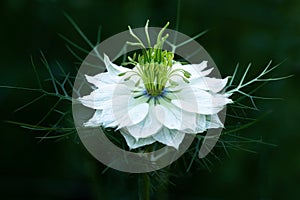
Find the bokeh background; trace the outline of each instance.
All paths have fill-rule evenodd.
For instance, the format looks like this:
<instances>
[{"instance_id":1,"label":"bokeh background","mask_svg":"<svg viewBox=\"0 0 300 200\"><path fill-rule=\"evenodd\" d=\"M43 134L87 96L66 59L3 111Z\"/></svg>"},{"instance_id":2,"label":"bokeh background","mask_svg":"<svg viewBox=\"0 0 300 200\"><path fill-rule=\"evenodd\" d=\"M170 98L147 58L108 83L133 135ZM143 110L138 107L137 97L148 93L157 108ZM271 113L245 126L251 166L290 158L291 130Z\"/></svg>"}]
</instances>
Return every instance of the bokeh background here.
<instances>
[{"instance_id":1,"label":"bokeh background","mask_svg":"<svg viewBox=\"0 0 300 200\"><path fill-rule=\"evenodd\" d=\"M0 4L0 20L1 24L0 39L1 62L0 85L14 85L30 87L38 87L31 64L30 56L32 56L42 77L46 74L40 62L40 51L44 52L50 64L59 61L67 72L74 72L76 60L65 47L66 42L57 35L61 33L85 48L90 49L66 19L62 12L67 12L77 23L91 41L95 43L98 27L102 28L101 36L102 40L127 29L127 25L134 27L142 27L149 18L151 26L162 26L169 20L171 24L170 28L176 29L176 21L179 21L179 31L191 36L208 29L208 33L197 40L210 54L224 76L231 75L237 62L243 70L251 62L253 66L250 76L258 73L271 60L276 64L284 61L272 75L277 76L294 74L293 78L268 84L258 91L258 95L283 98L283 100L258 100L257 105L260 111L251 113L251 117L259 117L265 113L269 113L253 126L239 132L239 135L252 138L260 138L278 147L254 144L249 147L258 153L251 153L239 150L229 150L229 157L219 152L220 161L214 161L209 170L194 165L189 173L182 173L178 176L170 176L171 183L161 188L154 190L153 199L300 199L300 134L299 130L300 110L299 98L300 52L300 0L257 0L231 1L187 0L181 2L179 15L176 1L153 0L149 1L127 0L122 1L112 0L2 0ZM27 122L35 122L45 115L52 100L42 101L18 112L13 111L35 97L35 93L0 88L1 121L0 162L0 199L65 199L69 200L86 199L138 199L136 175L128 174L111 170L101 173L106 168L89 154L78 139L72 137L59 141L47 140L40 143L35 137L39 134L4 122L8 120ZM177 175L176 166L169 171ZM79 54L84 57L84 53Z\"/></svg>"}]
</instances>

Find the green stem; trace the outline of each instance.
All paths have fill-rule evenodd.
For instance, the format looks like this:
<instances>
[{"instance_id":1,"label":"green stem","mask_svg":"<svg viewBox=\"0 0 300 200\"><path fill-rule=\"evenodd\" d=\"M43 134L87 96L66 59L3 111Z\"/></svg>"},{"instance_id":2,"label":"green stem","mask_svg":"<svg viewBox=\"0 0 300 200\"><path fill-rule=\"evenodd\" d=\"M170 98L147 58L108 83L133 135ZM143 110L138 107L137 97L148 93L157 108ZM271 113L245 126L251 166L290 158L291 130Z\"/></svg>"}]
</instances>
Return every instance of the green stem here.
<instances>
[{"instance_id":1,"label":"green stem","mask_svg":"<svg viewBox=\"0 0 300 200\"><path fill-rule=\"evenodd\" d=\"M150 187L151 185L149 175L146 173L142 174L139 174L138 181L138 186L139 200L150 200Z\"/></svg>"}]
</instances>

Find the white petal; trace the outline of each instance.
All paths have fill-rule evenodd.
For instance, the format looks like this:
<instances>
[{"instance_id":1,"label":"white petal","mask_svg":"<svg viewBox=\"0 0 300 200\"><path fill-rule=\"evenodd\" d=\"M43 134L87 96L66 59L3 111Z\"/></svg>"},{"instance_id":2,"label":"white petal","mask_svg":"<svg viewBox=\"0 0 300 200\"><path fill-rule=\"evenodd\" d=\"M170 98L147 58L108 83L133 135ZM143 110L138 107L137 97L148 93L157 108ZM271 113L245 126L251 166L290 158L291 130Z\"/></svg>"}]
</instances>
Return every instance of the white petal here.
<instances>
[{"instance_id":1,"label":"white petal","mask_svg":"<svg viewBox=\"0 0 300 200\"><path fill-rule=\"evenodd\" d=\"M88 82L98 87L98 89L103 82L103 76L108 75L108 73L99 73L101 74L97 74L94 76L85 75L86 78Z\"/></svg>"},{"instance_id":2,"label":"white petal","mask_svg":"<svg viewBox=\"0 0 300 200\"><path fill-rule=\"evenodd\" d=\"M196 78L207 76L209 74L210 74L213 69L214 68L212 68L205 70L203 69L207 68L207 61L202 61L201 63L197 64L192 64L182 65L179 63L174 64L172 67L172 68L177 69L179 68L188 71L191 75L191 76L190 80Z\"/></svg>"},{"instance_id":3,"label":"white petal","mask_svg":"<svg viewBox=\"0 0 300 200\"><path fill-rule=\"evenodd\" d=\"M165 127L155 135L152 137L159 142L160 142L168 146L174 147L174 148L178 149L180 145L184 138L185 134L179 131L175 130L171 130Z\"/></svg>"},{"instance_id":4,"label":"white petal","mask_svg":"<svg viewBox=\"0 0 300 200\"><path fill-rule=\"evenodd\" d=\"M94 76L90 76L86 75L86 77L88 81L89 82L93 84L98 87L103 83L109 84L116 83L120 82L120 81L122 78L118 76L112 76L107 72L103 72L105 73L98 74Z\"/></svg>"},{"instance_id":5,"label":"white petal","mask_svg":"<svg viewBox=\"0 0 300 200\"><path fill-rule=\"evenodd\" d=\"M212 115L206 116L206 127L207 129L216 128L223 128L224 126L222 122L220 120L217 114Z\"/></svg>"},{"instance_id":6,"label":"white petal","mask_svg":"<svg viewBox=\"0 0 300 200\"><path fill-rule=\"evenodd\" d=\"M126 142L130 149L134 149L139 147L151 144L155 142L156 140L153 139L153 137L142 138L138 139L135 138L129 134L128 134L126 130L122 129L120 131L124 138L125 138Z\"/></svg>"},{"instance_id":7,"label":"white petal","mask_svg":"<svg viewBox=\"0 0 300 200\"><path fill-rule=\"evenodd\" d=\"M121 73L125 72L130 71L130 69L120 66L118 66L111 62L109 58L105 53L104 55L104 62L106 66L108 72L111 77L119 77L118 75Z\"/></svg>"},{"instance_id":8,"label":"white petal","mask_svg":"<svg viewBox=\"0 0 300 200\"><path fill-rule=\"evenodd\" d=\"M156 107L155 105L156 114L159 121L164 125L170 129L180 129L180 128L182 121L182 117L180 112L177 111L180 109L173 111L173 112L163 106L159 105L157 105Z\"/></svg>"},{"instance_id":9,"label":"white petal","mask_svg":"<svg viewBox=\"0 0 300 200\"><path fill-rule=\"evenodd\" d=\"M190 85L193 87L205 90L214 92L215 93L219 92L226 86L228 79L228 77L224 79L220 79L207 77L201 77L191 80L190 81Z\"/></svg>"},{"instance_id":10,"label":"white petal","mask_svg":"<svg viewBox=\"0 0 300 200\"><path fill-rule=\"evenodd\" d=\"M118 121L118 128L121 128L127 126L131 126L136 124L140 122L147 116L149 108L149 104L141 102L133 97L131 92L129 90L127 91L128 92L124 91L117 92L118 90L117 88L116 90L117 95L113 95L112 104L112 108L115 119Z\"/></svg>"},{"instance_id":11,"label":"white petal","mask_svg":"<svg viewBox=\"0 0 300 200\"><path fill-rule=\"evenodd\" d=\"M207 130L206 123L206 115L197 114L196 121L196 128L195 132L185 132L191 134L195 134L202 133Z\"/></svg>"},{"instance_id":12,"label":"white petal","mask_svg":"<svg viewBox=\"0 0 300 200\"><path fill-rule=\"evenodd\" d=\"M185 132L195 132L196 128L196 114L191 112L187 112L175 106L170 103L165 103L155 106L155 107L157 119L165 126L170 129L176 129Z\"/></svg>"},{"instance_id":13,"label":"white petal","mask_svg":"<svg viewBox=\"0 0 300 200\"><path fill-rule=\"evenodd\" d=\"M195 112L201 114L207 114L205 115L215 114L222 110L226 104L233 102L224 95L220 94L211 94L201 89L193 87L185 87L180 91L174 95L178 98L171 101L173 104L182 109L189 112Z\"/></svg>"},{"instance_id":14,"label":"white petal","mask_svg":"<svg viewBox=\"0 0 300 200\"><path fill-rule=\"evenodd\" d=\"M113 83L117 83L121 81L123 77L117 76L121 73L125 72L130 71L130 69L120 66L116 65L110 61L109 57L105 54L104 55L104 63L106 67L108 72L101 73L94 76L91 76L85 75L88 82L93 84L98 87L103 83L109 84Z\"/></svg>"},{"instance_id":15,"label":"white petal","mask_svg":"<svg viewBox=\"0 0 300 200\"><path fill-rule=\"evenodd\" d=\"M111 128L117 127L118 123L116 120L112 109L104 109L102 112L101 117L100 115L100 120L103 126L107 128L108 127L113 127Z\"/></svg>"},{"instance_id":16,"label":"white petal","mask_svg":"<svg viewBox=\"0 0 300 200\"><path fill-rule=\"evenodd\" d=\"M106 104L114 98L112 97L124 95L128 95L130 92L127 87L126 85L120 84L113 84L107 85L109 84L103 84L103 87L100 88L95 90L89 94L89 95L78 98L79 101L84 105L91 108L96 109L103 109Z\"/></svg>"},{"instance_id":17,"label":"white petal","mask_svg":"<svg viewBox=\"0 0 300 200\"><path fill-rule=\"evenodd\" d=\"M101 84L106 83L106 84L119 83L122 79L124 77L118 76L121 73L125 72L130 71L130 69L120 66L116 65L110 61L109 57L108 56L104 54L104 62L106 66L108 72L104 72L93 76L85 75L86 78L88 82L93 84L99 88L100 86L101 88Z\"/></svg>"},{"instance_id":18,"label":"white petal","mask_svg":"<svg viewBox=\"0 0 300 200\"><path fill-rule=\"evenodd\" d=\"M100 110L96 110L96 111L92 117L93 118L89 119L85 124L84 122L84 126L89 127L98 127L102 125L101 117L102 113L102 111Z\"/></svg>"},{"instance_id":19,"label":"white petal","mask_svg":"<svg viewBox=\"0 0 300 200\"><path fill-rule=\"evenodd\" d=\"M148 115L146 116L144 120L139 123L132 126L128 126L127 128L129 133L130 134L137 139L140 138L145 138L155 134L161 129L162 125L163 124L158 121L154 111L153 106L150 106Z\"/></svg>"},{"instance_id":20,"label":"white petal","mask_svg":"<svg viewBox=\"0 0 300 200\"><path fill-rule=\"evenodd\" d=\"M103 109L103 105L104 103L112 98L112 95L106 93L102 93L98 90L99 91L95 90L96 91L91 92L91 94L78 98L78 99L84 106L95 109Z\"/></svg>"},{"instance_id":21,"label":"white petal","mask_svg":"<svg viewBox=\"0 0 300 200\"><path fill-rule=\"evenodd\" d=\"M120 126L117 128L121 128L127 126L131 126L139 123L144 120L148 113L149 105L148 103L143 103L133 106L129 106L128 108L120 109L120 110L115 112L115 117L119 124L118 126Z\"/></svg>"},{"instance_id":22,"label":"white petal","mask_svg":"<svg viewBox=\"0 0 300 200\"><path fill-rule=\"evenodd\" d=\"M86 78L88 82L94 85L98 88L100 88L103 84L107 84L118 83L120 82L122 78L118 76L113 76L109 75L108 71L103 73L97 74L94 76L85 75Z\"/></svg>"}]
</instances>

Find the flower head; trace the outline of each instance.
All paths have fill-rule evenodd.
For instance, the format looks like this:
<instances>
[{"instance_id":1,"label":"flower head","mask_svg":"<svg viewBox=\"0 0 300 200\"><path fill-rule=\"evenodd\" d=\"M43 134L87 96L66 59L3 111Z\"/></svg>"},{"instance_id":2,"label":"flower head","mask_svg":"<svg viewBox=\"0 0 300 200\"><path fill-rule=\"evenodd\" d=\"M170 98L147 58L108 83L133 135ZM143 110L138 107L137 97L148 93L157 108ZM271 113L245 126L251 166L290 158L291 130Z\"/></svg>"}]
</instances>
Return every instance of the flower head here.
<instances>
[{"instance_id":1,"label":"flower head","mask_svg":"<svg viewBox=\"0 0 300 200\"><path fill-rule=\"evenodd\" d=\"M104 55L104 62L107 68L107 72L91 76L86 75L86 80L97 88L89 95L79 98L82 104L96 110L92 118L85 123L84 126L95 127L113 127L120 131L124 137L130 149L132 149L151 144L157 141L164 144L178 149L186 134L195 134L203 132L211 128L215 128L224 127L217 114L229 103L232 103L228 95L221 92L226 85L228 78L222 79L208 77L214 68L208 68L208 62L204 61L198 64L182 64L174 60L174 54L162 49L163 44L169 35L162 36L167 24L158 35L156 44L150 48L146 48L136 35L129 29L131 33L139 42L129 44L140 45L143 49L143 53L138 55L134 54L127 64L133 64L133 69L126 68L122 66L118 66L111 62L108 56ZM145 29L149 45L150 47L150 41L147 30L148 22Z\"/></svg>"}]
</instances>

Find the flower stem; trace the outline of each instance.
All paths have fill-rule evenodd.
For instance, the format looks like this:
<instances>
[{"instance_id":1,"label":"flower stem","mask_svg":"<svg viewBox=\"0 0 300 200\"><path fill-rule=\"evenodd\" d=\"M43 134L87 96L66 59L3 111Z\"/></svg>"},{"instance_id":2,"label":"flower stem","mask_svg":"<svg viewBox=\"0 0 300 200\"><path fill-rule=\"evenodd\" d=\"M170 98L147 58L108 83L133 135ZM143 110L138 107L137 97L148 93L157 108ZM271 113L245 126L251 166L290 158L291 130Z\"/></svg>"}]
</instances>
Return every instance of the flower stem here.
<instances>
[{"instance_id":1,"label":"flower stem","mask_svg":"<svg viewBox=\"0 0 300 200\"><path fill-rule=\"evenodd\" d=\"M139 200L150 200L150 187L151 185L149 175L146 173L142 173L144 174L139 174L138 181L138 186Z\"/></svg>"}]
</instances>

